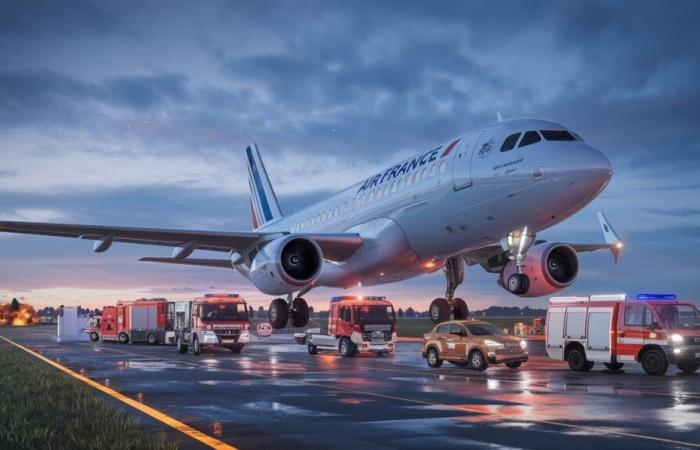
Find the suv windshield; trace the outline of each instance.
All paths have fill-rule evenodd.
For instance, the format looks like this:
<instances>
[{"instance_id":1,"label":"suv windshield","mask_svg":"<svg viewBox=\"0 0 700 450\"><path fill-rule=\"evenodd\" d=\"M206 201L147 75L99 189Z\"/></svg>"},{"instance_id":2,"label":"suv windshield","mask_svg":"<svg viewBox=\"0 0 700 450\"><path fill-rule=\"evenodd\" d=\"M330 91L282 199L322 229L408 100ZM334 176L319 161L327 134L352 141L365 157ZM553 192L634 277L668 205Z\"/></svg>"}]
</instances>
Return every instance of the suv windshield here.
<instances>
[{"instance_id":1,"label":"suv windshield","mask_svg":"<svg viewBox=\"0 0 700 450\"><path fill-rule=\"evenodd\" d=\"M700 313L697 309L690 305L660 304L656 304L653 306L662 326L666 328L700 328Z\"/></svg>"},{"instance_id":2,"label":"suv windshield","mask_svg":"<svg viewBox=\"0 0 700 450\"><path fill-rule=\"evenodd\" d=\"M465 324L470 334L477 336L502 335L503 335L503 331L499 328L491 324L487 323L479 323L475 324Z\"/></svg>"},{"instance_id":3,"label":"suv windshield","mask_svg":"<svg viewBox=\"0 0 700 450\"><path fill-rule=\"evenodd\" d=\"M360 305L354 307L355 316L357 324L389 324L394 322L394 312L392 306L376 305Z\"/></svg>"},{"instance_id":4,"label":"suv windshield","mask_svg":"<svg viewBox=\"0 0 700 450\"><path fill-rule=\"evenodd\" d=\"M248 313L245 304L239 303L204 303L202 310L202 320L248 320Z\"/></svg>"}]
</instances>

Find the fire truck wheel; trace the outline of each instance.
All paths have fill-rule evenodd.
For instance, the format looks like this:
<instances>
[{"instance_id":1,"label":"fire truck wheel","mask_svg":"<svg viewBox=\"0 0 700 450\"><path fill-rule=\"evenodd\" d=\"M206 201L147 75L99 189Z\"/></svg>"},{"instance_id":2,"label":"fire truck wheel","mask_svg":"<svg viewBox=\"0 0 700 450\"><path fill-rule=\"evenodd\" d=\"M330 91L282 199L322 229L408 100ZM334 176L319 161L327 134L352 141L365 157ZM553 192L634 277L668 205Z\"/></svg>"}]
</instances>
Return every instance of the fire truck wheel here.
<instances>
[{"instance_id":1,"label":"fire truck wheel","mask_svg":"<svg viewBox=\"0 0 700 450\"><path fill-rule=\"evenodd\" d=\"M668 369L668 361L664 353L660 349L652 348L643 353L641 360L643 370L649 375L658 376L664 375Z\"/></svg>"},{"instance_id":2,"label":"fire truck wheel","mask_svg":"<svg viewBox=\"0 0 700 450\"><path fill-rule=\"evenodd\" d=\"M484 371L488 367L488 363L481 352L481 351L477 350L473 350L469 357L469 363L472 369L480 371Z\"/></svg>"},{"instance_id":3,"label":"fire truck wheel","mask_svg":"<svg viewBox=\"0 0 700 450\"><path fill-rule=\"evenodd\" d=\"M455 298L454 301L453 315L455 320L464 320L468 319L469 314L469 310L467 305L465 301L461 298Z\"/></svg>"},{"instance_id":4,"label":"fire truck wheel","mask_svg":"<svg viewBox=\"0 0 700 450\"><path fill-rule=\"evenodd\" d=\"M99 336L98 333L93 331L93 332L90 333L90 340L94 342L97 342L99 340Z\"/></svg>"},{"instance_id":5,"label":"fire truck wheel","mask_svg":"<svg viewBox=\"0 0 700 450\"><path fill-rule=\"evenodd\" d=\"M340 339L339 348L339 352L341 356L346 357L351 357L355 356L355 352L356 350L355 345L348 337L344 337Z\"/></svg>"},{"instance_id":6,"label":"fire truck wheel","mask_svg":"<svg viewBox=\"0 0 700 450\"><path fill-rule=\"evenodd\" d=\"M121 332L123 333L119 333L118 338L118 342L122 344L125 344L129 342L129 336L125 333Z\"/></svg>"},{"instance_id":7,"label":"fire truck wheel","mask_svg":"<svg viewBox=\"0 0 700 450\"><path fill-rule=\"evenodd\" d=\"M178 353L183 354L187 352L188 348L188 346L182 343L180 336L178 335L175 342L176 348Z\"/></svg>"},{"instance_id":8,"label":"fire truck wheel","mask_svg":"<svg viewBox=\"0 0 700 450\"><path fill-rule=\"evenodd\" d=\"M624 363L619 363L615 362L617 363L604 363L604 365L608 370L615 371L620 370L624 365Z\"/></svg>"},{"instance_id":9,"label":"fire truck wheel","mask_svg":"<svg viewBox=\"0 0 700 450\"><path fill-rule=\"evenodd\" d=\"M303 327L307 325L309 320L309 311L307 303L303 298L299 297L293 300L291 310L289 311L291 324L294 327Z\"/></svg>"},{"instance_id":10,"label":"fire truck wheel","mask_svg":"<svg viewBox=\"0 0 700 450\"><path fill-rule=\"evenodd\" d=\"M515 274L510 275L507 281L507 289L513 294L518 295L525 294L529 290L530 286L530 281L527 275L515 273Z\"/></svg>"},{"instance_id":11,"label":"fire truck wheel","mask_svg":"<svg viewBox=\"0 0 700 450\"><path fill-rule=\"evenodd\" d=\"M150 345L154 345L158 343L157 338L155 334L153 333L149 333L147 337L147 343Z\"/></svg>"},{"instance_id":12,"label":"fire truck wheel","mask_svg":"<svg viewBox=\"0 0 700 450\"><path fill-rule=\"evenodd\" d=\"M434 324L437 324L446 321L450 319L451 312L449 303L443 298L436 298L431 302L429 310L431 319Z\"/></svg>"},{"instance_id":13,"label":"fire truck wheel","mask_svg":"<svg viewBox=\"0 0 700 450\"><path fill-rule=\"evenodd\" d=\"M507 362L505 363L508 368L512 369L516 369L520 367L522 363L521 361L515 361L513 362Z\"/></svg>"},{"instance_id":14,"label":"fire truck wheel","mask_svg":"<svg viewBox=\"0 0 700 450\"><path fill-rule=\"evenodd\" d=\"M275 298L271 303L268 311L268 315L271 325L275 329L281 329L286 327L288 321L289 311L288 304L284 299L280 298Z\"/></svg>"},{"instance_id":15,"label":"fire truck wheel","mask_svg":"<svg viewBox=\"0 0 700 450\"><path fill-rule=\"evenodd\" d=\"M677 365L678 369L687 374L692 374L697 371L700 367L700 362L685 362L683 363L678 363Z\"/></svg>"},{"instance_id":16,"label":"fire truck wheel","mask_svg":"<svg viewBox=\"0 0 700 450\"><path fill-rule=\"evenodd\" d=\"M438 351L434 348L431 347L427 352L426 356L426 360L430 368L439 368L442 364L443 362L439 357Z\"/></svg>"},{"instance_id":17,"label":"fire truck wheel","mask_svg":"<svg viewBox=\"0 0 700 450\"><path fill-rule=\"evenodd\" d=\"M568 365L572 370L582 372L588 371L592 368L594 363L586 359L585 353L582 349L574 348L569 351L567 358Z\"/></svg>"},{"instance_id":18,"label":"fire truck wheel","mask_svg":"<svg viewBox=\"0 0 700 450\"><path fill-rule=\"evenodd\" d=\"M202 349L197 336L195 335L193 338L193 352L195 355L199 355L200 354Z\"/></svg>"},{"instance_id":19,"label":"fire truck wheel","mask_svg":"<svg viewBox=\"0 0 700 450\"><path fill-rule=\"evenodd\" d=\"M312 344L308 344L307 348L310 355L314 355L318 353L318 350L316 346Z\"/></svg>"}]
</instances>

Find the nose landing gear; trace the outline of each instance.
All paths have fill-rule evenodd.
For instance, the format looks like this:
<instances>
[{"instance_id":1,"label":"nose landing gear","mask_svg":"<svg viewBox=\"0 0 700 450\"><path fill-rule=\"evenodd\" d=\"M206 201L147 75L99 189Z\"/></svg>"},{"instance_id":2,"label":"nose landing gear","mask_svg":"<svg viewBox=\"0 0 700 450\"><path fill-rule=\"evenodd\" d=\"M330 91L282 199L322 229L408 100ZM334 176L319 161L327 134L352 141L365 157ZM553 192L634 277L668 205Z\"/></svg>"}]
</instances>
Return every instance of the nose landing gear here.
<instances>
[{"instance_id":1,"label":"nose landing gear","mask_svg":"<svg viewBox=\"0 0 700 450\"><path fill-rule=\"evenodd\" d=\"M501 246L503 250L509 252L509 259L514 260L517 268L517 273L511 274L506 281L506 287L509 292L516 295L521 295L526 293L530 287L530 281L527 275L523 273L524 262L524 258L531 245L534 243L536 235L528 232L527 226L521 230L517 230L510 233L506 237L501 240Z\"/></svg>"},{"instance_id":2,"label":"nose landing gear","mask_svg":"<svg viewBox=\"0 0 700 450\"><path fill-rule=\"evenodd\" d=\"M463 299L454 297L455 290L464 281L464 262L461 257L455 256L446 260L443 269L446 279L447 285L445 298L437 298L432 301L429 308L429 314L433 323L437 324L448 320L452 317L457 320L463 320L468 318L469 312L467 304Z\"/></svg>"}]
</instances>

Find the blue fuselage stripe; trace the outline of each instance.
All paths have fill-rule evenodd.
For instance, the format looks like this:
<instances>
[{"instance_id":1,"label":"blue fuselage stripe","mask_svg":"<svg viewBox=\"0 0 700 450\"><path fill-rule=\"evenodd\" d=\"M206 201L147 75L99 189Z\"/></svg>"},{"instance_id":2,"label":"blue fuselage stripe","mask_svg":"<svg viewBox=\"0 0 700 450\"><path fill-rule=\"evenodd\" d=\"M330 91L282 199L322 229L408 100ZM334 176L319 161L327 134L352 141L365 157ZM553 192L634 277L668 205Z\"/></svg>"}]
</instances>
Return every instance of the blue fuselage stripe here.
<instances>
[{"instance_id":1,"label":"blue fuselage stripe","mask_svg":"<svg viewBox=\"0 0 700 450\"><path fill-rule=\"evenodd\" d=\"M252 152L249 146L246 153L251 167L256 189L263 212L264 216L264 223L272 219L272 214L269 207L265 193L263 189L261 180L253 157Z\"/></svg>"}]
</instances>

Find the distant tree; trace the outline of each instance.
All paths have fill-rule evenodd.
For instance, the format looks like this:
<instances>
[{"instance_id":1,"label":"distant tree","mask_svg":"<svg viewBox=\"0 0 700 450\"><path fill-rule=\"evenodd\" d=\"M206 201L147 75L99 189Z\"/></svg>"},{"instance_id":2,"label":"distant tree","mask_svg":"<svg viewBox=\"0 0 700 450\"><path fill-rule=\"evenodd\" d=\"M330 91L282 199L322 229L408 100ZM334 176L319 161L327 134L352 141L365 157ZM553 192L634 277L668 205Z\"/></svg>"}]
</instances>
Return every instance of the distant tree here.
<instances>
[{"instance_id":1,"label":"distant tree","mask_svg":"<svg viewBox=\"0 0 700 450\"><path fill-rule=\"evenodd\" d=\"M415 311L412 307L408 307L406 311L405 316L408 318L413 318L416 316L416 312Z\"/></svg>"},{"instance_id":2,"label":"distant tree","mask_svg":"<svg viewBox=\"0 0 700 450\"><path fill-rule=\"evenodd\" d=\"M309 306L309 316L311 317L314 313L315 312L313 306Z\"/></svg>"},{"instance_id":3,"label":"distant tree","mask_svg":"<svg viewBox=\"0 0 700 450\"><path fill-rule=\"evenodd\" d=\"M13 311L19 311L20 306L20 302L15 298L13 298L11 302L11 305L10 310Z\"/></svg>"},{"instance_id":4,"label":"distant tree","mask_svg":"<svg viewBox=\"0 0 700 450\"><path fill-rule=\"evenodd\" d=\"M257 309L258 317L264 317L265 313L265 310L263 306L259 306L258 311Z\"/></svg>"},{"instance_id":5,"label":"distant tree","mask_svg":"<svg viewBox=\"0 0 700 450\"><path fill-rule=\"evenodd\" d=\"M398 316L398 318L399 318L403 319L404 317L404 312L402 308L399 308L397 312Z\"/></svg>"},{"instance_id":6,"label":"distant tree","mask_svg":"<svg viewBox=\"0 0 700 450\"><path fill-rule=\"evenodd\" d=\"M252 306L249 306L249 316L250 318L254 318L255 317L254 310Z\"/></svg>"}]
</instances>

